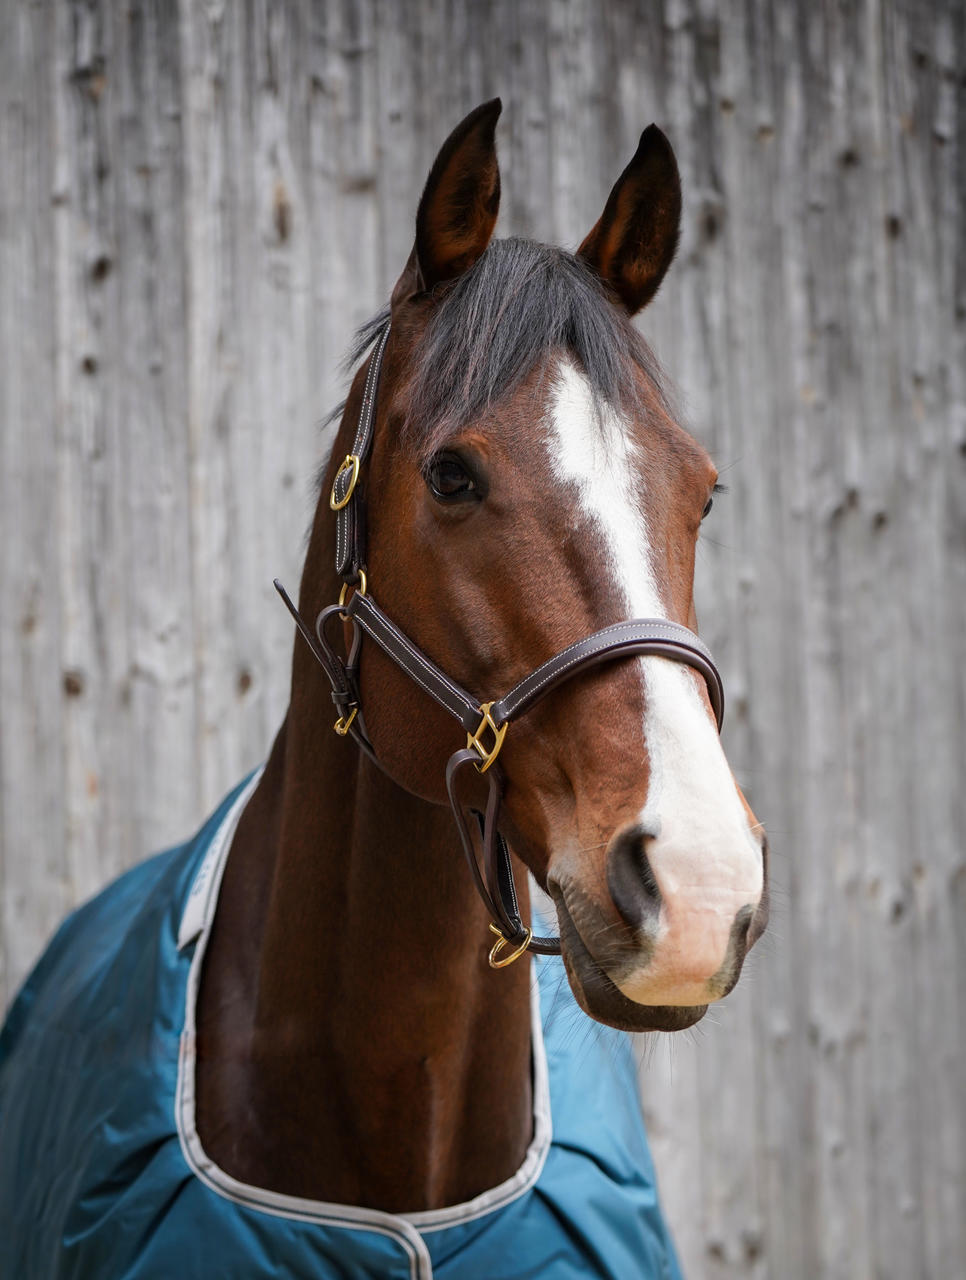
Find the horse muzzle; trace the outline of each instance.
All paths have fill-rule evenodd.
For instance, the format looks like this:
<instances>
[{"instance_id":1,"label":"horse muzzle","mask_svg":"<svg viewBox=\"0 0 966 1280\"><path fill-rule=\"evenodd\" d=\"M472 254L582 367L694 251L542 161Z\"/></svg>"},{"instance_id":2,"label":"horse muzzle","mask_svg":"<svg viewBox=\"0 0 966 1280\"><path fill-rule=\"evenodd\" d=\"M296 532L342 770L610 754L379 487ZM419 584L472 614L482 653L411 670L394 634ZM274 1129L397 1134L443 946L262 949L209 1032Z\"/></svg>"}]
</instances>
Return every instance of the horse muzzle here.
<instances>
[{"instance_id":1,"label":"horse muzzle","mask_svg":"<svg viewBox=\"0 0 966 1280\"><path fill-rule=\"evenodd\" d=\"M573 863L550 873L549 884L557 909L564 956L575 992L589 1013L630 1030L677 1029L699 1019L708 1004L724 997L737 983L746 954L765 926L768 911L765 881L766 847L764 835L747 833L729 861L720 848L704 857L689 855L632 822L610 841L595 891Z\"/></svg>"}]
</instances>

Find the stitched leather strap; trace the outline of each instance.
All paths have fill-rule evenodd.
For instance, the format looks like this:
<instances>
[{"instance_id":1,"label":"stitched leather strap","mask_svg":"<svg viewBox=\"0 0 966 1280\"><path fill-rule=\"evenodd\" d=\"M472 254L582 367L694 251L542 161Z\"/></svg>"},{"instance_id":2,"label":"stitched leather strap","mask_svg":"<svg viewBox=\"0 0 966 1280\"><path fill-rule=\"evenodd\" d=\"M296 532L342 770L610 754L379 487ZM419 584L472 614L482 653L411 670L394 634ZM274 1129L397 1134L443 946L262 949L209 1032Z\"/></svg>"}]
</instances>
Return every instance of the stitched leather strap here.
<instances>
[{"instance_id":1,"label":"stitched leather strap","mask_svg":"<svg viewBox=\"0 0 966 1280\"><path fill-rule=\"evenodd\" d=\"M724 718L724 698L722 682L709 649L690 629L666 619L634 619L607 627L571 645L543 663L494 703L490 714L497 725L509 722L525 712L560 684L584 669L610 660L639 656L660 656L694 667L704 677L719 730ZM344 610L391 658L397 665L461 723L469 734L477 728L481 718L481 703L431 661L381 609L372 596L355 592Z\"/></svg>"},{"instance_id":2,"label":"stitched leather strap","mask_svg":"<svg viewBox=\"0 0 966 1280\"><path fill-rule=\"evenodd\" d=\"M365 525L363 503L358 485L359 477L371 450L377 395L383 357L390 330L388 322L379 335L370 357L357 427L351 451L337 473L332 490L332 502L340 505L336 513L336 571L346 582L356 582L365 563ZM354 464L346 466L350 459L355 459Z\"/></svg>"},{"instance_id":3,"label":"stitched leather strap","mask_svg":"<svg viewBox=\"0 0 966 1280\"><path fill-rule=\"evenodd\" d=\"M409 638L379 607L372 596L355 591L346 606L346 615L379 645L407 675L461 723L468 734L478 726L481 716L478 702L425 655Z\"/></svg>"},{"instance_id":4,"label":"stitched leather strap","mask_svg":"<svg viewBox=\"0 0 966 1280\"><path fill-rule=\"evenodd\" d=\"M609 626L569 646L538 667L493 705L491 715L497 723L508 721L531 707L554 688L580 670L611 659L642 655L662 656L695 667L705 679L719 731L724 718L724 696L722 683L710 651L696 635L686 627L667 619L635 619Z\"/></svg>"},{"instance_id":5,"label":"stitched leather strap","mask_svg":"<svg viewBox=\"0 0 966 1280\"><path fill-rule=\"evenodd\" d=\"M475 751L463 749L451 755L446 768L446 783L453 814L473 880L491 918L511 945L522 942L527 932L520 914L515 888L510 850L498 828L504 779L497 764L486 773L489 791L485 814L475 813L476 836L459 792L460 777L472 768L475 774L479 759ZM540 954L560 954L560 942L557 938L532 935L526 948ZM480 855L477 851L478 840L481 846L483 873L480 868Z\"/></svg>"}]
</instances>

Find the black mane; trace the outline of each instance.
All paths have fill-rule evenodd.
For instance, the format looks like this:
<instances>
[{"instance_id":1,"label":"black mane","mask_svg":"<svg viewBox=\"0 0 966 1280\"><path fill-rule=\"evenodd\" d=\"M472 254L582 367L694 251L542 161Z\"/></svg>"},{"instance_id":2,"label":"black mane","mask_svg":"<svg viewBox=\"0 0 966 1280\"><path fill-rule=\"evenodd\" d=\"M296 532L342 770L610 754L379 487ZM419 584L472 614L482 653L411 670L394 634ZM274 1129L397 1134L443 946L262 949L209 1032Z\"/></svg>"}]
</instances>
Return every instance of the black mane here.
<instances>
[{"instance_id":1,"label":"black mane","mask_svg":"<svg viewBox=\"0 0 966 1280\"><path fill-rule=\"evenodd\" d=\"M412 449L425 461L445 438L469 424L511 393L554 350L566 351L584 371L599 404L645 413L637 379L629 376L634 365L646 375L659 402L668 408L657 362L647 345L597 277L580 259L564 250L521 239L493 240L478 262L443 291L415 356L406 434ZM388 317L385 309L360 328L348 360L354 365L362 358Z\"/></svg>"}]
</instances>

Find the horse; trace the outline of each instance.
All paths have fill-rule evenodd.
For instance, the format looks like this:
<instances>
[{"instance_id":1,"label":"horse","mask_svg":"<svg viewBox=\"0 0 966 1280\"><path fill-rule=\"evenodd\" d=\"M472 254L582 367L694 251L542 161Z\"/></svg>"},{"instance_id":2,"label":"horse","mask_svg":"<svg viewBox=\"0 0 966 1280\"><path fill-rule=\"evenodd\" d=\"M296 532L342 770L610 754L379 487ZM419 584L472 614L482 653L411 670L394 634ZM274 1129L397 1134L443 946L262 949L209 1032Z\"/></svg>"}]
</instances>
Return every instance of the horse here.
<instances>
[{"instance_id":1,"label":"horse","mask_svg":"<svg viewBox=\"0 0 966 1280\"><path fill-rule=\"evenodd\" d=\"M265 764L228 796L189 842L138 865L63 923L12 1007L0 1043L0 1236L9 1274L22 1278L276 1275L465 1277L678 1276L674 1250L659 1209L627 1032L685 1029L732 988L767 919L767 843L721 752L721 677L697 634L692 594L696 540L718 484L707 452L677 423L656 361L630 319L653 298L675 254L681 217L681 183L669 140L652 124L576 253L493 233L499 207L498 98L473 110L441 146L418 205L414 246L385 309L360 331L352 359L357 366L320 491L296 604L278 584L296 623L290 706Z\"/></svg>"}]
</instances>

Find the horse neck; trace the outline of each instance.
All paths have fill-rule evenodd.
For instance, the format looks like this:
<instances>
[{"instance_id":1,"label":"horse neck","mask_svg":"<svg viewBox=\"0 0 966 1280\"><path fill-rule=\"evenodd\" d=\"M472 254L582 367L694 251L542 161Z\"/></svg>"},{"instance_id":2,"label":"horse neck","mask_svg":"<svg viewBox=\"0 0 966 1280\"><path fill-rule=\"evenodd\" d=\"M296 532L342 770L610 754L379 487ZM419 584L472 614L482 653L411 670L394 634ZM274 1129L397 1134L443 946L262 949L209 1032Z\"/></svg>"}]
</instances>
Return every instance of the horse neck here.
<instances>
[{"instance_id":1,"label":"horse neck","mask_svg":"<svg viewBox=\"0 0 966 1280\"><path fill-rule=\"evenodd\" d=\"M248 962L253 996L249 1080L251 1100L271 1143L262 1145L260 1177L296 1194L396 1211L432 1208L468 1199L512 1175L522 1162L531 1134L529 962L495 974L486 965L487 918L461 858L449 811L406 793L347 741L334 735L328 683L305 644L297 640L289 715L233 845L225 886L248 917L240 943L258 940ZM300 594L307 617L319 608L308 583L336 592L335 574L314 570L333 561L325 520L318 521ZM252 916L252 897L268 903L261 920Z\"/></svg>"}]
</instances>

